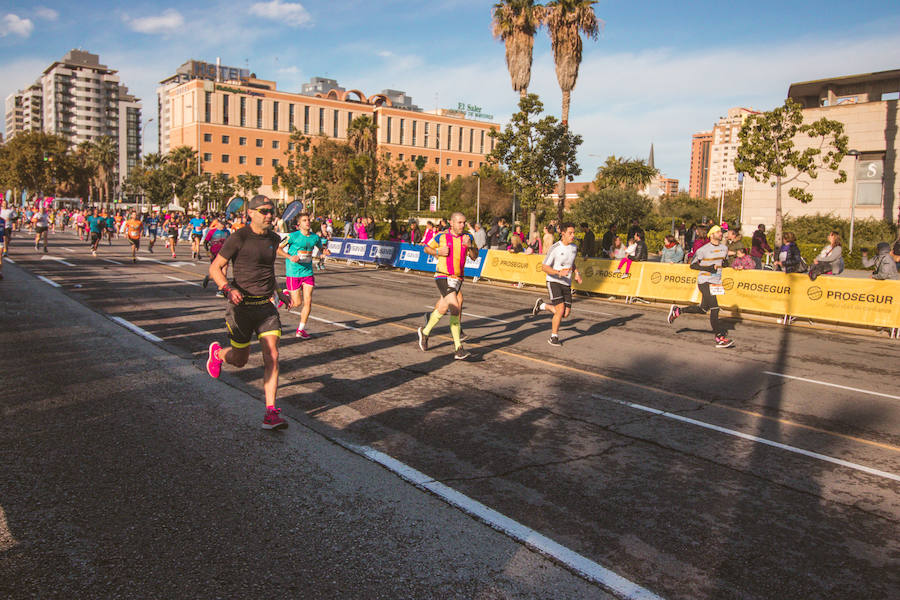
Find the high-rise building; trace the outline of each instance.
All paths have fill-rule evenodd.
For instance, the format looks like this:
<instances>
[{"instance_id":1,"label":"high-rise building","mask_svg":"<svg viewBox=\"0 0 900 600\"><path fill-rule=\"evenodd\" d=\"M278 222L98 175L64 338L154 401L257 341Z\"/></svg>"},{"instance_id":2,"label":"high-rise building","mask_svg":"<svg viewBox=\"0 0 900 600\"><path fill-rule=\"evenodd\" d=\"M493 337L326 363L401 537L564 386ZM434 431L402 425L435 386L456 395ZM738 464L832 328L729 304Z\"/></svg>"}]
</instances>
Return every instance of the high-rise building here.
<instances>
[{"instance_id":1,"label":"high-rise building","mask_svg":"<svg viewBox=\"0 0 900 600\"><path fill-rule=\"evenodd\" d=\"M116 169L117 180L120 187L140 155L141 116L141 104L120 81L116 71L100 63L99 56L80 50L72 50L61 59L51 64L33 84L24 90L11 95L6 99L6 121L8 138L22 131L41 131L62 136L74 146L85 141L93 141L108 135L114 140L119 156Z\"/></svg>"},{"instance_id":2,"label":"high-rise building","mask_svg":"<svg viewBox=\"0 0 900 600\"><path fill-rule=\"evenodd\" d=\"M726 117L721 117L711 131L698 132L692 139L691 177L689 191L693 197L717 197L724 191L739 189L738 175L733 166L739 144L738 134L746 118L759 112L746 108L737 107L729 109Z\"/></svg>"},{"instance_id":3,"label":"high-rise building","mask_svg":"<svg viewBox=\"0 0 900 600\"><path fill-rule=\"evenodd\" d=\"M691 197L698 198L705 198L709 196L709 183L710 149L713 139L713 131L704 131L694 134L692 138L690 175L689 184L689 193Z\"/></svg>"}]
</instances>

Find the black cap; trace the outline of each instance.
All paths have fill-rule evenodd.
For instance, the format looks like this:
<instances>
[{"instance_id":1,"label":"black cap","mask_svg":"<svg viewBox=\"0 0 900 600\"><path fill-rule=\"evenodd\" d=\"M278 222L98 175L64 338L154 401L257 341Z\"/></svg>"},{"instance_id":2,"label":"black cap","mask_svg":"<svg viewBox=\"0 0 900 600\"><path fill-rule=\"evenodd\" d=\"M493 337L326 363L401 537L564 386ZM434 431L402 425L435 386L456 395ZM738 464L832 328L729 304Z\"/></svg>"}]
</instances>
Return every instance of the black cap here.
<instances>
[{"instance_id":1,"label":"black cap","mask_svg":"<svg viewBox=\"0 0 900 600\"><path fill-rule=\"evenodd\" d=\"M256 195L250 200L249 205L249 209L256 209L260 207L265 205L269 205L274 207L274 203L267 197L263 195Z\"/></svg>"}]
</instances>

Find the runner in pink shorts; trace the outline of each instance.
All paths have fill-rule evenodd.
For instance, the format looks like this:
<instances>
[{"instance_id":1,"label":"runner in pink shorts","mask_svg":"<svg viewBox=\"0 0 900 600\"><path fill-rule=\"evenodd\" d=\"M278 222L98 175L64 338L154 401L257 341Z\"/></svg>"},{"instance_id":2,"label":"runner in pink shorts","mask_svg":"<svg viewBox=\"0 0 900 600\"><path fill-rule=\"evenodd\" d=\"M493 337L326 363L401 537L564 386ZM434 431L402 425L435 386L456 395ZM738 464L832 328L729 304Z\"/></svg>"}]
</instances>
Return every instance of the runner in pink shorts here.
<instances>
[{"instance_id":1,"label":"runner in pink shorts","mask_svg":"<svg viewBox=\"0 0 900 600\"><path fill-rule=\"evenodd\" d=\"M325 240L315 233L311 232L309 214L304 212L298 216L299 230L292 233L283 241L281 246L287 254L299 257L299 261L295 262L291 260L286 260L286 286L291 298L291 307L301 305L300 321L295 336L307 340L312 336L305 330L311 311L312 293L315 285L312 254L314 248L319 248L324 255L330 254Z\"/></svg>"}]
</instances>

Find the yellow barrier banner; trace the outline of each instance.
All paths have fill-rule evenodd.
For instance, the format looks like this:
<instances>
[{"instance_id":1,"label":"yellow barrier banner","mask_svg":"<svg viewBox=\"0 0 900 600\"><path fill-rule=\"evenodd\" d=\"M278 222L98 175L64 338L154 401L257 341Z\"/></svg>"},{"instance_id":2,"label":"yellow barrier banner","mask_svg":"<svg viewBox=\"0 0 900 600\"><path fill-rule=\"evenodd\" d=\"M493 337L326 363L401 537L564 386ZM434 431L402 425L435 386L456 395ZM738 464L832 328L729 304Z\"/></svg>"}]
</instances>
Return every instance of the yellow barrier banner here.
<instances>
[{"instance_id":1,"label":"yellow barrier banner","mask_svg":"<svg viewBox=\"0 0 900 600\"><path fill-rule=\"evenodd\" d=\"M668 300L675 302L699 302L700 296L697 286L697 276L699 271L690 269L688 265L667 263L645 262L642 266L642 277L638 283L638 287L634 295L639 297Z\"/></svg>"},{"instance_id":2,"label":"yellow barrier banner","mask_svg":"<svg viewBox=\"0 0 900 600\"><path fill-rule=\"evenodd\" d=\"M596 259L588 259L578 258L575 262L583 281L580 285L573 280L574 289L601 294L624 296L634 296L641 276L643 267L646 263L636 262L632 264L628 276L622 271L616 271L619 261Z\"/></svg>"},{"instance_id":3,"label":"yellow barrier banner","mask_svg":"<svg viewBox=\"0 0 900 600\"><path fill-rule=\"evenodd\" d=\"M545 275L541 268L544 255L532 254L512 253L502 250L489 250L480 276L485 278L540 286L544 286L546 282Z\"/></svg>"}]
</instances>

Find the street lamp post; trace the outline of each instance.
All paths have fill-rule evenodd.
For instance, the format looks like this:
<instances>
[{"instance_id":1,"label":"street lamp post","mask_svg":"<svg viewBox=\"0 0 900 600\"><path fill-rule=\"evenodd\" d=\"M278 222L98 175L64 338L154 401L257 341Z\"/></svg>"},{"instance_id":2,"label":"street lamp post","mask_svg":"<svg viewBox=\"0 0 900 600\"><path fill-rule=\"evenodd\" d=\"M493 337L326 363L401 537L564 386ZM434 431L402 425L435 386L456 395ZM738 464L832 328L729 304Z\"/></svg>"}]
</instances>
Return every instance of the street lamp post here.
<instances>
[{"instance_id":1,"label":"street lamp post","mask_svg":"<svg viewBox=\"0 0 900 600\"><path fill-rule=\"evenodd\" d=\"M480 223L480 175L477 171L472 174L477 178L477 188L476 209L476 223Z\"/></svg>"},{"instance_id":2,"label":"street lamp post","mask_svg":"<svg viewBox=\"0 0 900 600\"><path fill-rule=\"evenodd\" d=\"M852 252L853 248L854 235L855 215L856 191L856 184L858 160L860 153L858 150L852 149L847 152L847 154L854 157L853 175L851 193L851 218L849 242L849 251Z\"/></svg>"},{"instance_id":3,"label":"street lamp post","mask_svg":"<svg viewBox=\"0 0 900 600\"><path fill-rule=\"evenodd\" d=\"M421 212L421 190L422 174L420 169L417 173L417 178L418 182L417 189L417 212Z\"/></svg>"},{"instance_id":4,"label":"street lamp post","mask_svg":"<svg viewBox=\"0 0 900 600\"><path fill-rule=\"evenodd\" d=\"M154 118L150 117L147 121L145 125L142 130L141 158L141 164L145 163L143 159L146 154L146 135L147 127L150 122L154 121ZM144 211L145 191L142 187L141 192L141 213L145 212Z\"/></svg>"}]
</instances>

